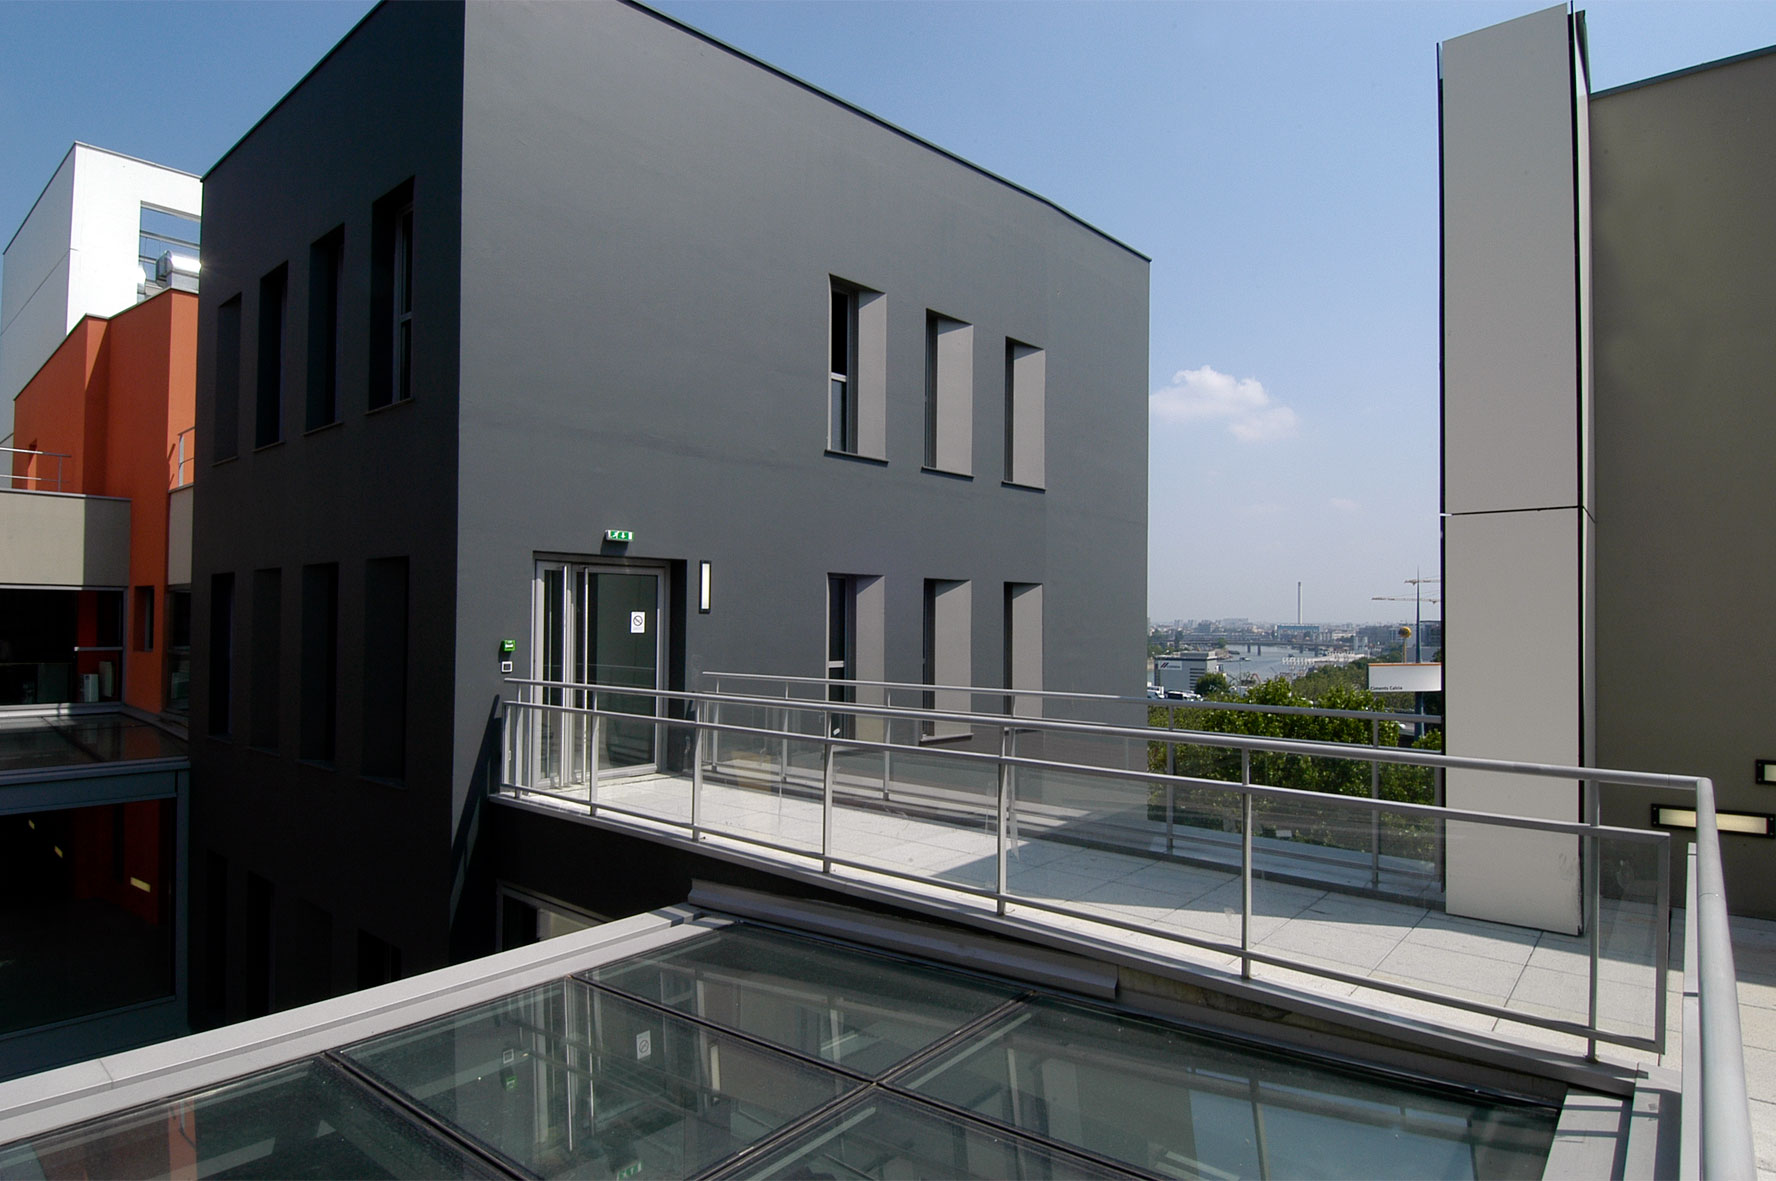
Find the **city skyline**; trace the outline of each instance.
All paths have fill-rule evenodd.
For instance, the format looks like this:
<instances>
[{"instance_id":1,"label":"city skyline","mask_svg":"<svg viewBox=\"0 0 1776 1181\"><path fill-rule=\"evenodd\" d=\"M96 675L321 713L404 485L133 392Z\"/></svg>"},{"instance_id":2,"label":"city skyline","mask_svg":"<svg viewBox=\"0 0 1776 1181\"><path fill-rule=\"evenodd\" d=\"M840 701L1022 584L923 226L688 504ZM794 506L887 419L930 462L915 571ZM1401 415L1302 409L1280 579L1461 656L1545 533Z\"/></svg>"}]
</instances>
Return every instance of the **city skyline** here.
<instances>
[{"instance_id":1,"label":"city skyline","mask_svg":"<svg viewBox=\"0 0 1776 1181\"><path fill-rule=\"evenodd\" d=\"M1336 5L675 3L659 9L1046 197L1153 258L1148 386L1149 468L1149 617L1294 618L1298 581L1304 620L1364 622L1399 619L1401 605L1373 599L1404 592L1416 569L1434 577L1439 558L1436 42L1543 7L1536 3ZM74 139L201 174L369 10L363 0L297 4L11 4L0 9L1 221L9 237ZM1587 4L1594 89L1599 90L1776 43L1776 10L1764 4Z\"/></svg>"}]
</instances>

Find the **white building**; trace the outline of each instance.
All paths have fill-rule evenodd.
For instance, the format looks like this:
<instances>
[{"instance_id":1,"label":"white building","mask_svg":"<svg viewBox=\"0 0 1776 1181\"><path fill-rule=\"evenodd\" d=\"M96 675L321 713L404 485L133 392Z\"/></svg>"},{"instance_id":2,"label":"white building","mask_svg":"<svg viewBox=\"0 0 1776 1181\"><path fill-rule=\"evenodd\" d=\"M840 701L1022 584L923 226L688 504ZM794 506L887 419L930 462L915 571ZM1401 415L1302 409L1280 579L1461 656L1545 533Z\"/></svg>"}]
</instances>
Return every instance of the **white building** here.
<instances>
[{"instance_id":1,"label":"white building","mask_svg":"<svg viewBox=\"0 0 1776 1181\"><path fill-rule=\"evenodd\" d=\"M132 306L142 296L162 289L175 272L193 276L203 189L199 177L76 142L70 149L4 251L4 270L0 274L0 445L11 446L14 398L84 315L108 316ZM162 266L157 282L156 265L170 254L171 269Z\"/></svg>"}]
</instances>

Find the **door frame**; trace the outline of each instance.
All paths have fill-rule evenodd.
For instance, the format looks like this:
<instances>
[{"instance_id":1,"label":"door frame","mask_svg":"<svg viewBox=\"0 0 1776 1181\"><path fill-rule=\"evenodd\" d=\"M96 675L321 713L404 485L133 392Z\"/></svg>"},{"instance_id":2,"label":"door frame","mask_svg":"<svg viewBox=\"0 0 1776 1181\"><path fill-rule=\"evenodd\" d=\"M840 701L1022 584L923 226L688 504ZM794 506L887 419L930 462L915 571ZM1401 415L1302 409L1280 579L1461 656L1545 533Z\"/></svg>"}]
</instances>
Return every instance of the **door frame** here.
<instances>
[{"instance_id":1,"label":"door frame","mask_svg":"<svg viewBox=\"0 0 1776 1181\"><path fill-rule=\"evenodd\" d=\"M560 606L564 681L577 684L574 673L586 665L588 639L576 607L585 578L602 572L654 576L655 600L653 611L655 675L652 689L665 689L668 682L668 643L671 564L663 560L554 553L536 553L532 565L531 677L541 680L544 660L545 571L561 571L563 600ZM658 773L662 764L664 725L655 725L652 761L618 768L600 767L599 778ZM585 707L590 697L584 690L544 690L539 691L539 701ZM533 766L542 767L542 726L532 730ZM664 701L655 695L652 717L664 718Z\"/></svg>"}]
</instances>

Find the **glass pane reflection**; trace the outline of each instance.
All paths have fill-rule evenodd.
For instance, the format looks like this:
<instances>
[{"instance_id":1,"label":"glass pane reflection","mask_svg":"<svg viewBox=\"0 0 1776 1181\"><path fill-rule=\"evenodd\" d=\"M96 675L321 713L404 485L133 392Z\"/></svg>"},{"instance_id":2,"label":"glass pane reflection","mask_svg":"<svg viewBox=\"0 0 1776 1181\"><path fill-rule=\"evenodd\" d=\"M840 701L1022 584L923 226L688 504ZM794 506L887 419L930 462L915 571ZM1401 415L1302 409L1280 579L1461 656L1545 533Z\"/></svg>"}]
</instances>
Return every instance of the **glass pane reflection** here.
<instances>
[{"instance_id":1,"label":"glass pane reflection","mask_svg":"<svg viewBox=\"0 0 1776 1181\"><path fill-rule=\"evenodd\" d=\"M855 1086L841 1077L568 979L355 1046L343 1053L427 1109L516 1165L546 1177L686 1177L702 1171Z\"/></svg>"},{"instance_id":2,"label":"glass pane reflection","mask_svg":"<svg viewBox=\"0 0 1776 1181\"><path fill-rule=\"evenodd\" d=\"M1558 1113L1551 1109L1461 1099L1200 1036L1145 1020L1044 999L1030 1003L911 1078L908 1089L1025 1130L1171 1176L1413 1178L1540 1177Z\"/></svg>"},{"instance_id":3,"label":"glass pane reflection","mask_svg":"<svg viewBox=\"0 0 1776 1181\"><path fill-rule=\"evenodd\" d=\"M360 1088L318 1061L310 1060L194 1095L85 1124L0 1150L0 1177L207 1178L211 1177L428 1178L493 1176L471 1159L392 1113Z\"/></svg>"},{"instance_id":4,"label":"glass pane reflection","mask_svg":"<svg viewBox=\"0 0 1776 1181\"><path fill-rule=\"evenodd\" d=\"M726 1175L732 1178L931 1178L1044 1179L1068 1177L1119 1177L1123 1174L1094 1167L1090 1162L1062 1156L1041 1145L1010 1134L996 1133L947 1113L882 1092L878 1092L822 1120L819 1125L772 1152Z\"/></svg>"},{"instance_id":5,"label":"glass pane reflection","mask_svg":"<svg viewBox=\"0 0 1776 1181\"><path fill-rule=\"evenodd\" d=\"M591 972L594 981L873 1077L1019 994L1013 987L756 928L736 926L654 954L637 957Z\"/></svg>"}]
</instances>

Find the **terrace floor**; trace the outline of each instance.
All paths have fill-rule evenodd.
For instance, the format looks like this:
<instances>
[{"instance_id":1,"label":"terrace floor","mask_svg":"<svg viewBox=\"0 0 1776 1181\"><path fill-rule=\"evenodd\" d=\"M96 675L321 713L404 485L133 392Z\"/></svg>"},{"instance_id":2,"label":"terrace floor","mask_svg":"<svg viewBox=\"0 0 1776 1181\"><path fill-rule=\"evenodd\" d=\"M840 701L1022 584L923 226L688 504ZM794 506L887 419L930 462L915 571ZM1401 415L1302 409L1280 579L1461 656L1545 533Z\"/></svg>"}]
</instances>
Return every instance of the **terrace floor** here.
<instances>
[{"instance_id":1,"label":"terrace floor","mask_svg":"<svg viewBox=\"0 0 1776 1181\"><path fill-rule=\"evenodd\" d=\"M1323 885L1254 874L1253 949L1297 961L1300 970L1255 962L1254 979L1421 1021L1571 1053L1584 1053L1584 1039L1504 1018L1452 1008L1314 974L1314 968L1474 1001L1524 1014L1584 1023L1588 1007L1588 939L1448 915L1437 897L1415 902L1397 889L1364 895L1333 864ZM1009 903L1006 914L1108 939L1202 969L1239 976L1239 957L1185 943L1176 936L1239 944L1241 878L1212 840L1194 850L1188 837L1167 849L1162 825L1155 825L1145 848L1107 848L1070 838L1036 820L1007 835L1007 892L1027 901ZM835 806L832 850L835 876L991 911L999 838L978 820L964 821L891 805ZM706 777L698 817L706 847L726 846L802 868L819 867L823 820L818 794ZM1735 918L1733 928L1747 1074L1761 1174L1776 1178L1776 923ZM1640 1038L1653 1036L1655 991L1653 907L1604 900L1598 997L1601 1024ZM690 819L690 779L685 775L600 778L598 800L605 818L683 838ZM1674 910L1663 1052L1599 1044L1607 1060L1680 1068L1682 1044L1683 910ZM589 806L583 786L534 801L577 812ZM1043 903L1082 913L1057 915ZM1136 931L1085 915L1137 926Z\"/></svg>"}]
</instances>

